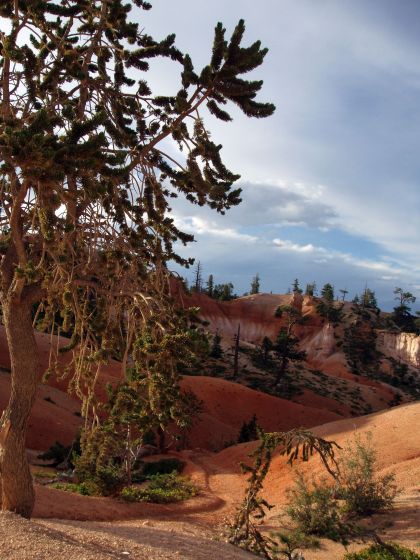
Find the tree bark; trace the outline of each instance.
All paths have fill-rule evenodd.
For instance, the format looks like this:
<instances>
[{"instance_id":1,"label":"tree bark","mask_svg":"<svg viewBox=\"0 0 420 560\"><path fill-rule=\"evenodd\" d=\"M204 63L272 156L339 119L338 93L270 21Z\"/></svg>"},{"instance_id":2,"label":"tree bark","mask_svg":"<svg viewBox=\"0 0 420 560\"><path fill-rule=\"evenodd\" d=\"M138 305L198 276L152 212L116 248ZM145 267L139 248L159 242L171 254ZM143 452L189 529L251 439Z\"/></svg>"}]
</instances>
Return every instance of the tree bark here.
<instances>
[{"instance_id":1,"label":"tree bark","mask_svg":"<svg viewBox=\"0 0 420 560\"><path fill-rule=\"evenodd\" d=\"M35 395L40 372L40 363L38 350L32 326L31 309L31 302L17 301L7 297L2 303L4 321L11 362L11 391L8 405L3 414L0 423L0 474L1 506L2 510L11 511L28 518L32 515L35 498L33 484L26 453L25 441L28 422Z\"/></svg>"}]
</instances>

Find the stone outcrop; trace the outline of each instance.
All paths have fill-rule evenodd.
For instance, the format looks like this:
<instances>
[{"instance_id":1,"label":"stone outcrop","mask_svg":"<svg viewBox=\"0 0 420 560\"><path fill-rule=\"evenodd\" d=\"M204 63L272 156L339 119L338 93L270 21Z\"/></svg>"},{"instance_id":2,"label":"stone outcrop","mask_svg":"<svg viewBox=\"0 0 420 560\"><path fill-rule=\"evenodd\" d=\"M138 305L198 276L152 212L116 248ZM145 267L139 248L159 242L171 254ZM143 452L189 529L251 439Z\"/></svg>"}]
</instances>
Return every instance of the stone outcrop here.
<instances>
[{"instance_id":1,"label":"stone outcrop","mask_svg":"<svg viewBox=\"0 0 420 560\"><path fill-rule=\"evenodd\" d=\"M390 356L400 360L420 370L420 337L412 333L393 333L382 331L378 332L378 346L381 351Z\"/></svg>"}]
</instances>

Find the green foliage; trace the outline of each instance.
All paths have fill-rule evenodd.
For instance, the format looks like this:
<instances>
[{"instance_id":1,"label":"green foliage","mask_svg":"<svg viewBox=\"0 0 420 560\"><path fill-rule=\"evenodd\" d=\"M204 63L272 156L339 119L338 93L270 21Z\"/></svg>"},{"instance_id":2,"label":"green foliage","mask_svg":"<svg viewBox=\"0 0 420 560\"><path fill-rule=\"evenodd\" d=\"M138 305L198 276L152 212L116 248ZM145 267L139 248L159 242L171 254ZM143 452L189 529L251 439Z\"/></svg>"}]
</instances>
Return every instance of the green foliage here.
<instances>
[{"instance_id":1,"label":"green foliage","mask_svg":"<svg viewBox=\"0 0 420 560\"><path fill-rule=\"evenodd\" d=\"M151 476L149 481L146 487L124 487L119 496L124 500L130 502L137 502L141 501L155 503L173 503L183 501L197 495L197 490L193 484L186 478L178 475L175 471L169 474L158 474Z\"/></svg>"},{"instance_id":2,"label":"green foliage","mask_svg":"<svg viewBox=\"0 0 420 560\"><path fill-rule=\"evenodd\" d=\"M331 284L327 283L323 286L323 287L321 291L321 297L327 302L333 302L334 300L334 288Z\"/></svg>"},{"instance_id":3,"label":"green foliage","mask_svg":"<svg viewBox=\"0 0 420 560\"><path fill-rule=\"evenodd\" d=\"M303 292L304 291L300 288L298 279L295 279L293 283L292 288L293 293L302 294Z\"/></svg>"},{"instance_id":4,"label":"green foliage","mask_svg":"<svg viewBox=\"0 0 420 560\"><path fill-rule=\"evenodd\" d=\"M411 308L408 304L415 303L416 297L410 292L405 292L401 287L396 287L394 291L395 298L399 303L393 310L391 317L393 324L401 330L407 332L417 332L417 327L415 317L410 312Z\"/></svg>"},{"instance_id":5,"label":"green foliage","mask_svg":"<svg viewBox=\"0 0 420 560\"><path fill-rule=\"evenodd\" d=\"M353 373L360 374L376 367L379 359L379 354L376 348L377 335L374 326L370 320L366 319L356 318L345 330L345 334L343 344L343 350L348 364Z\"/></svg>"},{"instance_id":6,"label":"green foliage","mask_svg":"<svg viewBox=\"0 0 420 560\"><path fill-rule=\"evenodd\" d=\"M340 452L337 462L338 469L334 485L329 484L325 479L308 481L303 474L299 472L296 478L295 485L289 492L289 502L286 510L295 530L299 533L332 539L345 544L353 537L362 536L367 531L360 526L355 522L362 517L392 508L396 492L393 474L378 476L375 471L376 463L376 454L373 448L369 436L366 440L356 437L353 443Z\"/></svg>"},{"instance_id":7,"label":"green foliage","mask_svg":"<svg viewBox=\"0 0 420 560\"><path fill-rule=\"evenodd\" d=\"M391 542L380 544L374 544L358 552L348 553L344 556L343 560L420 560L420 555L417 553L407 548Z\"/></svg>"},{"instance_id":8,"label":"green foliage","mask_svg":"<svg viewBox=\"0 0 420 560\"><path fill-rule=\"evenodd\" d=\"M291 334L290 330L283 327L280 330L275 342L273 346L273 350L280 364L278 368L274 383L276 387L284 376L286 372L290 361L297 362L305 360L307 352L299 350L299 339Z\"/></svg>"},{"instance_id":9,"label":"green foliage","mask_svg":"<svg viewBox=\"0 0 420 560\"><path fill-rule=\"evenodd\" d=\"M333 300L327 299L322 299L317 302L316 306L316 310L319 315L324 318L329 322L336 324L340 323L342 319L342 314L343 304L336 304Z\"/></svg>"},{"instance_id":10,"label":"green foliage","mask_svg":"<svg viewBox=\"0 0 420 560\"><path fill-rule=\"evenodd\" d=\"M209 297L212 298L214 297L214 278L212 274L210 274L207 281L206 286L206 292Z\"/></svg>"},{"instance_id":11,"label":"green foliage","mask_svg":"<svg viewBox=\"0 0 420 560\"><path fill-rule=\"evenodd\" d=\"M327 480L323 478L320 482L312 481L309 483L302 473L298 472L295 482L294 488L289 491L289 502L286 511L293 523L296 530L301 533L315 536L328 538L332 540L347 543L350 532L349 528L344 521L340 505L336 498L336 492L335 488L329 485Z\"/></svg>"},{"instance_id":12,"label":"green foliage","mask_svg":"<svg viewBox=\"0 0 420 560\"><path fill-rule=\"evenodd\" d=\"M249 422L244 422L241 427L239 434L237 443L242 443L257 440L259 436L258 432L260 430L255 413Z\"/></svg>"},{"instance_id":13,"label":"green foliage","mask_svg":"<svg viewBox=\"0 0 420 560\"><path fill-rule=\"evenodd\" d=\"M216 284L213 289L213 299L224 301L229 301L236 298L238 296L233 293L234 285L230 282L228 283L220 284Z\"/></svg>"},{"instance_id":14,"label":"green foliage","mask_svg":"<svg viewBox=\"0 0 420 560\"><path fill-rule=\"evenodd\" d=\"M221 342L222 338L217 331L213 337L213 340L212 345L209 356L216 359L221 357L223 355L223 351L221 346Z\"/></svg>"},{"instance_id":15,"label":"green foliage","mask_svg":"<svg viewBox=\"0 0 420 560\"><path fill-rule=\"evenodd\" d=\"M305 295L312 296L316 295L316 293L317 287L315 282L310 283L306 284Z\"/></svg>"},{"instance_id":16,"label":"green foliage","mask_svg":"<svg viewBox=\"0 0 420 560\"><path fill-rule=\"evenodd\" d=\"M272 544L272 552L274 558L285 558L288 560L304 560L303 556L295 552L300 549L316 549L320 547L319 541L316 538L297 531L293 531L289 532L285 531L278 531L270 534L270 540Z\"/></svg>"},{"instance_id":17,"label":"green foliage","mask_svg":"<svg viewBox=\"0 0 420 560\"><path fill-rule=\"evenodd\" d=\"M361 517L386 510L392 508L397 491L395 483L395 475L391 473L380 477L375 473L376 468L377 454L372 445L371 436L367 436L364 442L360 437L356 436L353 443L349 444L342 452L339 463L340 467L340 482L339 497L345 501L344 511L353 516Z\"/></svg>"},{"instance_id":18,"label":"green foliage","mask_svg":"<svg viewBox=\"0 0 420 560\"><path fill-rule=\"evenodd\" d=\"M145 478L158 474L169 474L173 472L181 473L185 465L185 463L176 458L165 458L157 461L150 462L148 461L143 464L142 474Z\"/></svg>"},{"instance_id":19,"label":"green foliage","mask_svg":"<svg viewBox=\"0 0 420 560\"><path fill-rule=\"evenodd\" d=\"M87 481L79 483L70 483L58 482L48 485L52 488L68 492L77 493L86 496L96 496L101 495L101 492L94 482L90 481Z\"/></svg>"},{"instance_id":20,"label":"green foliage","mask_svg":"<svg viewBox=\"0 0 420 560\"><path fill-rule=\"evenodd\" d=\"M258 272L255 277L252 279L250 293L251 295L258 294L260 290L260 278Z\"/></svg>"},{"instance_id":21,"label":"green foliage","mask_svg":"<svg viewBox=\"0 0 420 560\"><path fill-rule=\"evenodd\" d=\"M336 477L335 470L336 464L334 456L335 443L326 441L313 435L310 431L301 429L282 432L266 433L260 430L260 444L251 455L255 460L252 466L241 464L242 471L249 474L248 483L244 499L229 527L229 542L270 560L272 556L273 543L262 534L258 526L266 513L272 506L260 496L265 478L268 472L274 452L278 449L279 453L288 457L289 464L293 464L299 457L305 461L315 452L319 454L323 464L329 473Z\"/></svg>"}]
</instances>

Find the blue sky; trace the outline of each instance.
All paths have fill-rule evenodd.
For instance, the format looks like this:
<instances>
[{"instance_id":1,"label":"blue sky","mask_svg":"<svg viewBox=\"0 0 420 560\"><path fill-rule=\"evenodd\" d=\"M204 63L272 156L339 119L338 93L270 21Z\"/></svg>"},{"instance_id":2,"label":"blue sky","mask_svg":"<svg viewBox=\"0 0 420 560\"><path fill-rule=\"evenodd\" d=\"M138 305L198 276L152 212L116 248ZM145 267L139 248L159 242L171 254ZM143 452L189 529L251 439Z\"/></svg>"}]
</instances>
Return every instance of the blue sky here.
<instances>
[{"instance_id":1,"label":"blue sky","mask_svg":"<svg viewBox=\"0 0 420 560\"><path fill-rule=\"evenodd\" d=\"M296 276L304 284L315 280L318 286L330 281L338 289L347 288L352 296L366 285L375 290L381 304L388 309L393 305L393 290L396 285L411 291L420 299L420 262L419 255L420 211L420 4L415 0L263 0L259 2L244 0L201 2L190 0L154 0L152 11L141 15L146 31L158 38L175 31L178 47L190 54L197 69L209 61L214 25L221 20L230 34L239 18L244 18L247 26L245 43L260 39L269 49L264 65L254 73L265 80L261 98L275 103L277 110L271 119L249 120L234 110L235 122L226 124L208 117L207 122L216 141L223 144L223 157L228 167L242 175L243 203L223 217L205 209L177 202L173 208L178 224L195 234L196 242L182 252L201 260L205 277L212 272L217 282L232 281L238 293L246 292L256 271L260 274L263 291L285 292ZM168 93L178 86L177 72L163 64L150 75L159 93Z\"/></svg>"}]
</instances>

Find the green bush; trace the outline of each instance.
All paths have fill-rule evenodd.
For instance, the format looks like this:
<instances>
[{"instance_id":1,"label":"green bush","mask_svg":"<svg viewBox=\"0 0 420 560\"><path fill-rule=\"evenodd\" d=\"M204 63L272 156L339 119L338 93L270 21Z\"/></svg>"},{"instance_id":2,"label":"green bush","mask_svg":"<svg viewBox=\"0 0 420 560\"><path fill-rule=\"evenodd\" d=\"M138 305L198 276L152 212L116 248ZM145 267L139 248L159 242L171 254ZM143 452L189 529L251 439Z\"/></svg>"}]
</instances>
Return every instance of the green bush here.
<instances>
[{"instance_id":1,"label":"green bush","mask_svg":"<svg viewBox=\"0 0 420 560\"><path fill-rule=\"evenodd\" d=\"M363 442L360 437L356 436L353 443L348 446L342 453L339 461L341 474L341 487L338 496L345 501L344 510L350 514L361 517L392 508L397 491L396 485L394 483L395 475L391 473L383 476L375 475L376 461L376 453L372 446L371 436L369 433Z\"/></svg>"},{"instance_id":2,"label":"green bush","mask_svg":"<svg viewBox=\"0 0 420 560\"><path fill-rule=\"evenodd\" d=\"M97 468L95 476L91 480L99 489L101 495L106 496L117 494L123 486L125 481L125 473L118 467L109 465L107 466L101 466ZM86 482L90 480L87 478Z\"/></svg>"},{"instance_id":3,"label":"green bush","mask_svg":"<svg viewBox=\"0 0 420 560\"><path fill-rule=\"evenodd\" d=\"M159 474L151 476L149 481L146 487L124 487L119 496L125 501L132 502L171 503L183 501L196 495L198 491L193 484L187 479L179 475L175 472L168 474Z\"/></svg>"},{"instance_id":4,"label":"green bush","mask_svg":"<svg viewBox=\"0 0 420 560\"><path fill-rule=\"evenodd\" d=\"M286 509L288 515L292 521L297 532L302 534L328 538L336 541L347 542L348 529L342 519L341 511L339 503L335 497L335 489L327 485L327 481L323 480L319 483L312 481L310 485L302 473L298 472L295 482L295 487L289 490L289 503Z\"/></svg>"},{"instance_id":5,"label":"green bush","mask_svg":"<svg viewBox=\"0 0 420 560\"><path fill-rule=\"evenodd\" d=\"M50 487L60 490L63 490L69 492L78 493L82 495L89 496L96 496L101 494L100 490L96 484L91 481L87 481L79 483L61 483L59 482L51 484Z\"/></svg>"},{"instance_id":6,"label":"green bush","mask_svg":"<svg viewBox=\"0 0 420 560\"><path fill-rule=\"evenodd\" d=\"M420 555L406 548L393 543L387 543L386 546L375 544L355 553L348 553L345 555L343 560L420 560Z\"/></svg>"}]
</instances>

